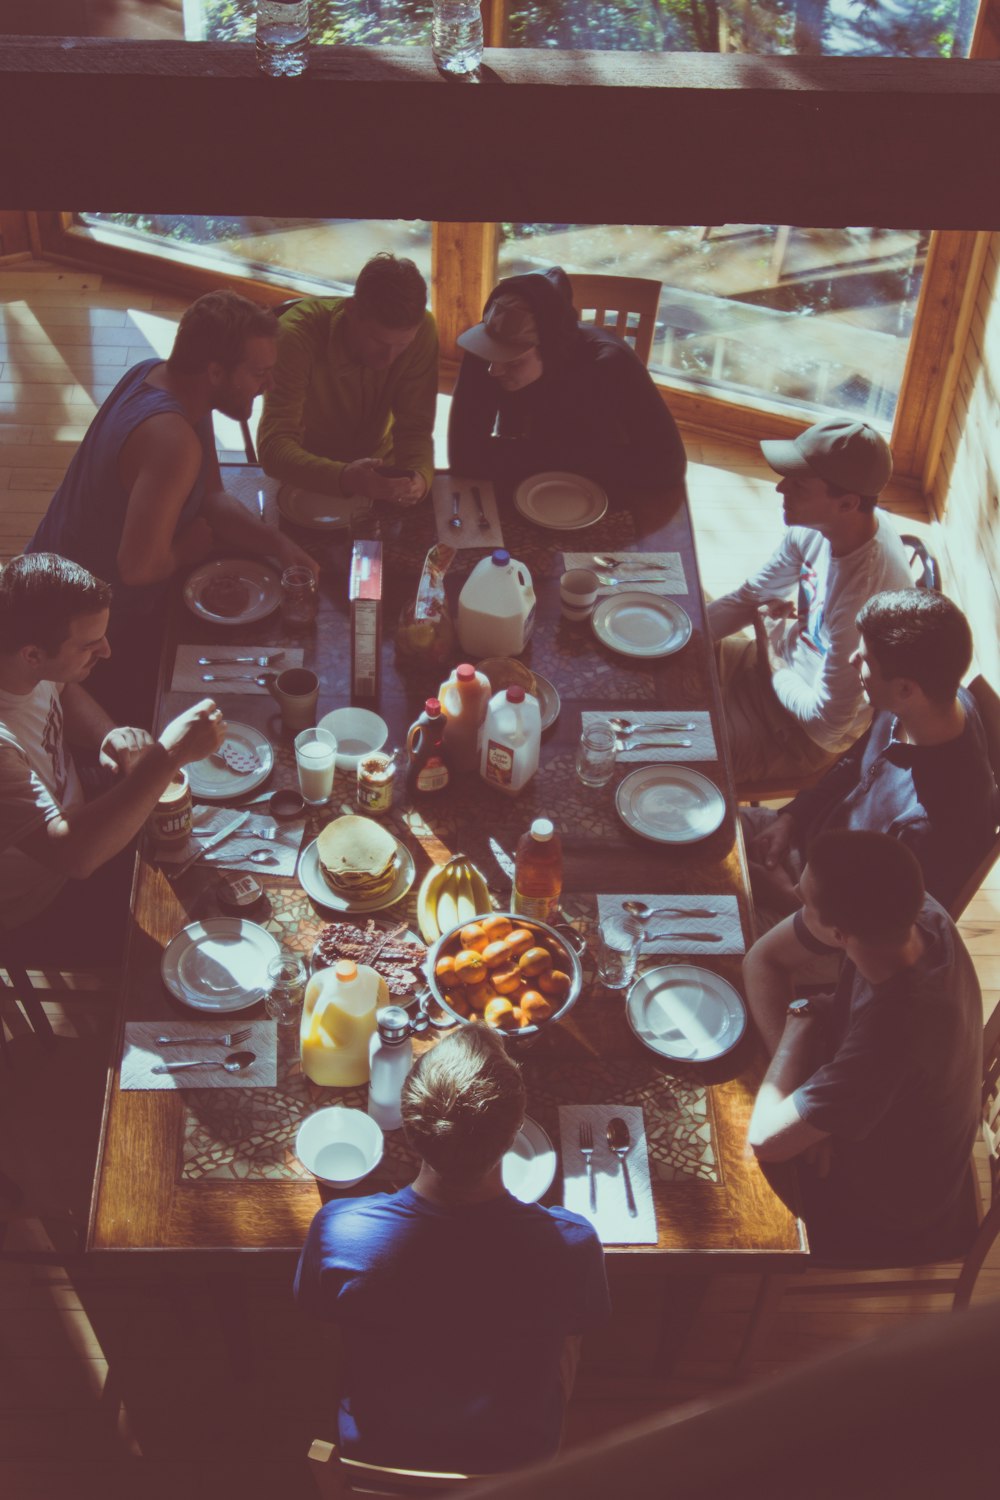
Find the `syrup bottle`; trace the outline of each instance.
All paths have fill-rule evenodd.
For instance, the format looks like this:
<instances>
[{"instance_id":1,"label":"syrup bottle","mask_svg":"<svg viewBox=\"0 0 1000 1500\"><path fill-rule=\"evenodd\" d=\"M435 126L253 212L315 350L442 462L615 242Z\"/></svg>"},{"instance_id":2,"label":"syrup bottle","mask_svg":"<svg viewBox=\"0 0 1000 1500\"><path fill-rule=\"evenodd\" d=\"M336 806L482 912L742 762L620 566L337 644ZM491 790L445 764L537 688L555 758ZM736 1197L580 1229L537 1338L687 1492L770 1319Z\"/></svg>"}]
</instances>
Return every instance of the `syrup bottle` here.
<instances>
[{"instance_id":1,"label":"syrup bottle","mask_svg":"<svg viewBox=\"0 0 1000 1500\"><path fill-rule=\"evenodd\" d=\"M422 713L409 729L406 742L409 784L412 794L440 793L448 787L450 776L444 752L444 740L446 721L438 698L428 698Z\"/></svg>"}]
</instances>

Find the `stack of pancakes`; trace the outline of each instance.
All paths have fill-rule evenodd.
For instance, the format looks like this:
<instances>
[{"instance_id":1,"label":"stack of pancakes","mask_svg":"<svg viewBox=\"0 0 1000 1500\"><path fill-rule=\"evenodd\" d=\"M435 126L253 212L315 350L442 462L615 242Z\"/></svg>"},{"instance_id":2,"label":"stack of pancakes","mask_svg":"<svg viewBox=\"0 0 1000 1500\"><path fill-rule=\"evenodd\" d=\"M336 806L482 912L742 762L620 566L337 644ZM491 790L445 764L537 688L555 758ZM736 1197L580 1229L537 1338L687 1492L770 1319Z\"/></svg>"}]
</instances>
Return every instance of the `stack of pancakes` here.
<instances>
[{"instance_id":1,"label":"stack of pancakes","mask_svg":"<svg viewBox=\"0 0 1000 1500\"><path fill-rule=\"evenodd\" d=\"M361 816L351 815L334 820L320 832L317 842L317 852L322 876L336 894L352 904L379 898L387 894L397 876L397 845L392 835L375 820Z\"/></svg>"}]
</instances>

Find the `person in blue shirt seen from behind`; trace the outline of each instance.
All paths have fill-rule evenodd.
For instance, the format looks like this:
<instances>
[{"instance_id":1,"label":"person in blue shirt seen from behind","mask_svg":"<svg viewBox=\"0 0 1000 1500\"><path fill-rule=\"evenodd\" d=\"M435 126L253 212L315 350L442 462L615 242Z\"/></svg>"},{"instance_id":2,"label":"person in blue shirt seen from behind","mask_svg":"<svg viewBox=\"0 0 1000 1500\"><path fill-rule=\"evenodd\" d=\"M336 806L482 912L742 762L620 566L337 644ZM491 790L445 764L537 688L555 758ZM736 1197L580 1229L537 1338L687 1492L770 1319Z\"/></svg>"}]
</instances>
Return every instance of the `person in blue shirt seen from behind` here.
<instances>
[{"instance_id":1,"label":"person in blue shirt seen from behind","mask_svg":"<svg viewBox=\"0 0 1000 1500\"><path fill-rule=\"evenodd\" d=\"M321 1207L310 1228L295 1278L295 1295L301 1311L334 1321L342 1335L344 1360L339 1417L339 1441L344 1455L391 1466L471 1473L496 1472L546 1459L558 1450L565 1403L572 1385L582 1335L610 1317L602 1247L590 1223L567 1210L519 1202L503 1186L501 1163L524 1118L525 1094L521 1075L496 1032L470 1023L423 1055L404 1084L402 1108L405 1138L421 1159L414 1184L393 1194L333 1201Z\"/></svg>"}]
</instances>

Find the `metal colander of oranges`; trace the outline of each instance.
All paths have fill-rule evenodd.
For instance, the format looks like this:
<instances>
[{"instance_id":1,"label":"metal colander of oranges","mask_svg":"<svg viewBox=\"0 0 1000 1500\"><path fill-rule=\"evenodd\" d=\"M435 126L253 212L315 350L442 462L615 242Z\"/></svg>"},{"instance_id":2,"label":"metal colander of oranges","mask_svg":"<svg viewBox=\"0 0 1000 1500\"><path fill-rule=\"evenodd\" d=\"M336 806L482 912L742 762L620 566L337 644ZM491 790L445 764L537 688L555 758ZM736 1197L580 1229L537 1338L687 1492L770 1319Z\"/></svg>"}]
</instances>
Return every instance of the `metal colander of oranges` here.
<instances>
[{"instance_id":1,"label":"metal colander of oranges","mask_svg":"<svg viewBox=\"0 0 1000 1500\"><path fill-rule=\"evenodd\" d=\"M512 1043L536 1038L541 1029L564 1016L579 997L582 975L572 935L564 935L545 923L511 913L492 912L444 934L432 948L427 963L428 981L434 998L445 1013L465 1022L482 1022L501 1031Z\"/></svg>"}]
</instances>

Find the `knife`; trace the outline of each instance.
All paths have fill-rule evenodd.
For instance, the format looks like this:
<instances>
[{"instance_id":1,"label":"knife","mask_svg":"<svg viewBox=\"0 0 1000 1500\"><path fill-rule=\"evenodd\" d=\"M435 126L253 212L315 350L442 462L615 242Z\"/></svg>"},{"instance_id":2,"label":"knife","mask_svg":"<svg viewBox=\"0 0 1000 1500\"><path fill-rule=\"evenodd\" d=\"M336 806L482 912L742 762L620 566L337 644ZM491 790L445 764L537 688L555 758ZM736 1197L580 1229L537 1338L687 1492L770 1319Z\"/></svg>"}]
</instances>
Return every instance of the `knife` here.
<instances>
[{"instance_id":1,"label":"knife","mask_svg":"<svg viewBox=\"0 0 1000 1500\"><path fill-rule=\"evenodd\" d=\"M188 868L202 858L204 854L227 838L251 816L247 809L237 813L216 832L204 841L200 848L179 865L165 870L169 880L175 880L186 872Z\"/></svg>"},{"instance_id":2,"label":"knife","mask_svg":"<svg viewBox=\"0 0 1000 1500\"><path fill-rule=\"evenodd\" d=\"M688 738L672 739L649 739L633 742L625 740L619 740L616 746L617 753L621 754L634 751L657 748L691 748L694 742Z\"/></svg>"},{"instance_id":3,"label":"knife","mask_svg":"<svg viewBox=\"0 0 1000 1500\"><path fill-rule=\"evenodd\" d=\"M219 665L246 664L260 665L259 656L236 656L238 657L217 658L199 657L197 661L198 666ZM267 655L267 666L279 660L284 656L284 650L277 650Z\"/></svg>"},{"instance_id":4,"label":"knife","mask_svg":"<svg viewBox=\"0 0 1000 1500\"><path fill-rule=\"evenodd\" d=\"M707 932L671 930L672 931L659 933L652 937L652 941L668 941L678 943L688 941L709 943L723 941L722 935L711 932Z\"/></svg>"},{"instance_id":5,"label":"knife","mask_svg":"<svg viewBox=\"0 0 1000 1500\"><path fill-rule=\"evenodd\" d=\"M496 863L503 875L512 881L514 876L514 862L494 838L490 836L489 841L490 849Z\"/></svg>"}]
</instances>

